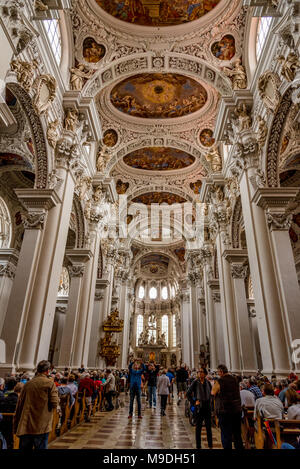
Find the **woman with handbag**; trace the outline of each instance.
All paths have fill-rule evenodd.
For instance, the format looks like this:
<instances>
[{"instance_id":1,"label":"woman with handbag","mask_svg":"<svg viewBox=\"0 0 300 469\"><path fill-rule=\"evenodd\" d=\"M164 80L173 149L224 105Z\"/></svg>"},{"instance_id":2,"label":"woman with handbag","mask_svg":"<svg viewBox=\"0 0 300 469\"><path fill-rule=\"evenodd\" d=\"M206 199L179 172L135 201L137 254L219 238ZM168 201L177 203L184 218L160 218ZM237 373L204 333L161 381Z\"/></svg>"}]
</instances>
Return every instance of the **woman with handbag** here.
<instances>
[{"instance_id":1,"label":"woman with handbag","mask_svg":"<svg viewBox=\"0 0 300 469\"><path fill-rule=\"evenodd\" d=\"M211 450L213 446L212 438L211 419L211 385L206 377L208 373L205 368L201 367L197 374L197 378L193 381L189 388L187 392L187 397L191 402L195 404L195 410L196 428L195 432L196 440L196 445L197 449L201 449L201 433L203 421L205 422L208 445Z\"/></svg>"}]
</instances>

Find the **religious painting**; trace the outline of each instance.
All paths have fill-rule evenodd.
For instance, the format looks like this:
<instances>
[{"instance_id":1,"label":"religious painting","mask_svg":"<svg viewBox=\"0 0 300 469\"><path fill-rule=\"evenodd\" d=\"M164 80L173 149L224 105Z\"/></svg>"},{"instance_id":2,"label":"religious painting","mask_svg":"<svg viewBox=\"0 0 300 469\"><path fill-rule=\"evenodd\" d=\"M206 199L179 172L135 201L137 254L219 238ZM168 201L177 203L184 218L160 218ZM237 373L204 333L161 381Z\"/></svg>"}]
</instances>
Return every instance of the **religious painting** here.
<instances>
[{"instance_id":1,"label":"religious painting","mask_svg":"<svg viewBox=\"0 0 300 469\"><path fill-rule=\"evenodd\" d=\"M193 164L196 158L181 150L167 147L148 147L137 150L127 155L124 159L125 164L133 168L146 170L159 171L176 170L185 168Z\"/></svg>"},{"instance_id":2,"label":"religious painting","mask_svg":"<svg viewBox=\"0 0 300 469\"><path fill-rule=\"evenodd\" d=\"M298 167L299 167L300 170L300 153L294 155L289 158L288 159L285 165L285 168Z\"/></svg>"},{"instance_id":3,"label":"religious painting","mask_svg":"<svg viewBox=\"0 0 300 469\"><path fill-rule=\"evenodd\" d=\"M118 180L116 184L116 190L119 195L124 195L127 191L129 187L129 183L125 183L121 181L123 180Z\"/></svg>"},{"instance_id":4,"label":"religious painting","mask_svg":"<svg viewBox=\"0 0 300 469\"><path fill-rule=\"evenodd\" d=\"M132 200L133 203L140 203L145 205L158 204L162 204L164 203L169 205L176 204L180 204L186 202L186 200L182 197L178 195L166 192L150 192L152 193L141 194L143 195L137 197Z\"/></svg>"},{"instance_id":5,"label":"religious painting","mask_svg":"<svg viewBox=\"0 0 300 469\"><path fill-rule=\"evenodd\" d=\"M25 167L29 169L29 170L33 170L33 168L30 162L26 160L19 155L8 153L0 153L0 168L7 166L16 166Z\"/></svg>"},{"instance_id":6,"label":"religious painting","mask_svg":"<svg viewBox=\"0 0 300 469\"><path fill-rule=\"evenodd\" d=\"M104 134L103 139L103 143L108 147L114 147L116 144L118 140L118 136L116 131L112 129L108 129Z\"/></svg>"},{"instance_id":7,"label":"religious painting","mask_svg":"<svg viewBox=\"0 0 300 469\"><path fill-rule=\"evenodd\" d=\"M212 53L217 59L225 61L230 61L234 56L236 51L235 46L235 40L233 36L231 35L225 35L220 41L213 44L211 48Z\"/></svg>"},{"instance_id":8,"label":"religious painting","mask_svg":"<svg viewBox=\"0 0 300 469\"><path fill-rule=\"evenodd\" d=\"M118 110L126 114L136 117L161 119L181 117L195 112L201 109L207 101L208 97L207 93L204 87L193 79L177 74L172 74L146 73L128 78L115 86L111 93L111 102Z\"/></svg>"},{"instance_id":9,"label":"religious painting","mask_svg":"<svg viewBox=\"0 0 300 469\"><path fill-rule=\"evenodd\" d=\"M31 138L30 137L26 143L27 146L30 152L34 157L35 155L34 146L33 142Z\"/></svg>"},{"instance_id":10,"label":"religious painting","mask_svg":"<svg viewBox=\"0 0 300 469\"><path fill-rule=\"evenodd\" d=\"M86 61L90 63L98 63L104 56L106 52L104 45L98 44L93 38L89 37L84 40L83 45L83 56Z\"/></svg>"},{"instance_id":11,"label":"religious painting","mask_svg":"<svg viewBox=\"0 0 300 469\"><path fill-rule=\"evenodd\" d=\"M114 17L127 22L143 26L172 26L193 21L202 17L214 9L221 0L131 0L96 0L97 4L108 13Z\"/></svg>"},{"instance_id":12,"label":"religious painting","mask_svg":"<svg viewBox=\"0 0 300 469\"><path fill-rule=\"evenodd\" d=\"M180 262L184 262L185 260L185 252L186 252L185 248L182 247L174 250L175 254L178 258Z\"/></svg>"},{"instance_id":13,"label":"religious painting","mask_svg":"<svg viewBox=\"0 0 300 469\"><path fill-rule=\"evenodd\" d=\"M202 181L198 180L197 181L190 184L190 188L192 189L194 193L198 195L199 194L200 194L202 186Z\"/></svg>"},{"instance_id":14,"label":"religious painting","mask_svg":"<svg viewBox=\"0 0 300 469\"><path fill-rule=\"evenodd\" d=\"M133 256L134 258L140 251L140 249L136 248L138 247L132 246L131 249Z\"/></svg>"},{"instance_id":15,"label":"religious painting","mask_svg":"<svg viewBox=\"0 0 300 469\"><path fill-rule=\"evenodd\" d=\"M215 140L213 137L213 131L210 129L205 129L201 131L200 136L200 140L201 144L205 147L210 147L214 145L215 141Z\"/></svg>"}]
</instances>

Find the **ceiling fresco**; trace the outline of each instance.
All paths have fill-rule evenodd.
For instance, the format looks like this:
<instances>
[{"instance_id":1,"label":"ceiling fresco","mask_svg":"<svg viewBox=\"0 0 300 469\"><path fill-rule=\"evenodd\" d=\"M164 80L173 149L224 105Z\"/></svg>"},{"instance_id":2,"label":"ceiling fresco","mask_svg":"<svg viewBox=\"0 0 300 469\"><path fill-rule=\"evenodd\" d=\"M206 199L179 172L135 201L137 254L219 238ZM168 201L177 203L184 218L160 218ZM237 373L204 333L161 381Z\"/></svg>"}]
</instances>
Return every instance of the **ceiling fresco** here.
<instances>
[{"instance_id":1,"label":"ceiling fresco","mask_svg":"<svg viewBox=\"0 0 300 469\"><path fill-rule=\"evenodd\" d=\"M127 191L129 187L129 183L126 183L121 180L118 180L116 184L116 190L119 195L124 195Z\"/></svg>"},{"instance_id":2,"label":"ceiling fresco","mask_svg":"<svg viewBox=\"0 0 300 469\"><path fill-rule=\"evenodd\" d=\"M181 150L168 147L149 147L137 150L124 157L124 163L133 168L145 170L161 171L176 170L185 168L193 164L195 160L193 156Z\"/></svg>"},{"instance_id":3,"label":"ceiling fresco","mask_svg":"<svg viewBox=\"0 0 300 469\"><path fill-rule=\"evenodd\" d=\"M175 252L175 254L178 258L180 262L184 262L185 260L185 255L186 251L184 247L180 247L182 248L175 249L174 254Z\"/></svg>"},{"instance_id":4,"label":"ceiling fresco","mask_svg":"<svg viewBox=\"0 0 300 469\"><path fill-rule=\"evenodd\" d=\"M172 26L196 20L213 10L220 0L132 0L96 0L97 4L107 12L116 18L131 23L144 26Z\"/></svg>"},{"instance_id":5,"label":"ceiling fresco","mask_svg":"<svg viewBox=\"0 0 300 469\"><path fill-rule=\"evenodd\" d=\"M147 193L137 197L132 200L133 203L139 203L147 205L167 203L169 205L186 202L186 200L178 195L166 192L150 192L152 193Z\"/></svg>"},{"instance_id":6,"label":"ceiling fresco","mask_svg":"<svg viewBox=\"0 0 300 469\"><path fill-rule=\"evenodd\" d=\"M126 114L137 117L161 119L162 118L173 118L180 117L191 114L201 109L206 103L208 98L206 90L201 84L190 78L176 74L161 74L155 73L151 74L147 73L130 77L115 86L111 93L111 102L118 110Z\"/></svg>"},{"instance_id":7,"label":"ceiling fresco","mask_svg":"<svg viewBox=\"0 0 300 469\"><path fill-rule=\"evenodd\" d=\"M161 271L161 267L163 270L167 270L169 263L169 259L165 256L158 254L151 254L141 259L141 268L145 271L146 266L148 271L149 269L149 273L154 274L158 273Z\"/></svg>"},{"instance_id":8,"label":"ceiling fresco","mask_svg":"<svg viewBox=\"0 0 300 469\"><path fill-rule=\"evenodd\" d=\"M200 140L201 144L205 147L210 147L215 144L215 140L213 137L213 131L210 129L205 129L201 131L200 136Z\"/></svg>"}]
</instances>

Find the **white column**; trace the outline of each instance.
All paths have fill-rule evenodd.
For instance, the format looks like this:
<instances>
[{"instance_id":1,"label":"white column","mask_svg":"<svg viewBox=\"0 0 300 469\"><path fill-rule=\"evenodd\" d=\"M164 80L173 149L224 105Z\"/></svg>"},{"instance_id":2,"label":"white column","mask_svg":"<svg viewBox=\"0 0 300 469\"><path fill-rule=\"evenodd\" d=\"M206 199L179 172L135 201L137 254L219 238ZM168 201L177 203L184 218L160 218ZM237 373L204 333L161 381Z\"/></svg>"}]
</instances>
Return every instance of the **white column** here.
<instances>
[{"instance_id":1,"label":"white column","mask_svg":"<svg viewBox=\"0 0 300 469\"><path fill-rule=\"evenodd\" d=\"M293 341L300 338L300 322L299 318L300 304L300 292L295 264L295 261L289 235L289 230L291 225L292 215L286 214L286 208L289 202L294 200L298 192L298 188L280 188L272 189L266 188L264 189L258 189L253 199L258 205L266 210L267 223L269 227L269 235L277 287L280 299L280 305L286 332L288 349L291 350L291 345ZM296 369L299 370L299 363Z\"/></svg>"},{"instance_id":2,"label":"white column","mask_svg":"<svg viewBox=\"0 0 300 469\"><path fill-rule=\"evenodd\" d=\"M9 299L15 276L17 263L18 263L18 251L14 249L0 249L0 336L2 330L8 305Z\"/></svg>"},{"instance_id":3,"label":"white column","mask_svg":"<svg viewBox=\"0 0 300 469\"><path fill-rule=\"evenodd\" d=\"M183 363L186 363L190 368L192 365L192 355L191 351L193 350L193 340L191 326L192 321L191 312L191 295L190 290L185 290L182 295L182 303L181 326L181 330L182 338L181 342L182 352L182 357Z\"/></svg>"},{"instance_id":4,"label":"white column","mask_svg":"<svg viewBox=\"0 0 300 469\"><path fill-rule=\"evenodd\" d=\"M104 320L104 307L103 309L105 295L105 291L108 285L108 280L97 279L96 284L95 299L94 303L92 324L89 348L88 368L94 368L100 367L101 358L98 354L99 350L99 343L102 329L101 328L102 324Z\"/></svg>"},{"instance_id":5,"label":"white column","mask_svg":"<svg viewBox=\"0 0 300 469\"><path fill-rule=\"evenodd\" d=\"M100 239L97 227L97 223L89 223L89 230L91 237L91 257L87 263L83 279L83 284L82 286L83 292L80 305L80 313L74 348L73 367L79 367L82 363L86 366L88 362L89 346L91 331L92 319L94 303L98 263L99 250L100 246Z\"/></svg>"},{"instance_id":6,"label":"white column","mask_svg":"<svg viewBox=\"0 0 300 469\"><path fill-rule=\"evenodd\" d=\"M6 363L0 366L3 370L10 371L15 369L18 363L18 358L22 341L26 327L26 323L30 314L31 300L35 290L35 282L37 275L39 264L44 254L42 247L45 234L43 230L46 220L48 224L52 210L56 209L55 205L60 202L59 198L55 191L49 190L22 189L16 191L18 197L21 202L28 210L28 216L23 219L25 230L14 281L7 307L7 311L2 330L1 339L6 343ZM33 325L34 330L39 330L39 323ZM57 292L55 292L55 302L56 300ZM34 369L33 365L30 369Z\"/></svg>"},{"instance_id":7,"label":"white column","mask_svg":"<svg viewBox=\"0 0 300 469\"><path fill-rule=\"evenodd\" d=\"M253 352L254 349L250 330L249 317L245 284L245 280L248 274L248 266L244 264L248 261L247 251L243 250L228 250L224 252L224 257L228 262L230 264L231 270L235 307L237 314L238 332L239 346L241 357L241 362L242 372L245 374L252 374L256 372L256 361Z\"/></svg>"},{"instance_id":8,"label":"white column","mask_svg":"<svg viewBox=\"0 0 300 469\"><path fill-rule=\"evenodd\" d=\"M251 182L256 176L256 166L254 161L252 166L249 165L243 172L240 182L240 189L248 252L249 262L253 285L258 329L264 374L288 375L291 365L283 318L281 314L280 301L273 263L268 230L264 210L252 201L255 190Z\"/></svg>"},{"instance_id":9,"label":"white column","mask_svg":"<svg viewBox=\"0 0 300 469\"><path fill-rule=\"evenodd\" d=\"M207 323L208 335L210 346L210 364L212 369L216 369L217 365L217 357L216 334L215 315L214 308L214 304L212 296L212 291L209 286L211 266L210 267L211 254L208 249L203 249L202 254L204 266L203 273L203 277L205 300L206 319ZM226 348L227 355L225 360L229 360L229 349L227 337L224 331L224 322L223 324L223 332L225 339L227 347ZM218 320L224 321L224 316ZM205 340L203 344L206 344L206 336Z\"/></svg>"},{"instance_id":10,"label":"white column","mask_svg":"<svg viewBox=\"0 0 300 469\"><path fill-rule=\"evenodd\" d=\"M208 299L208 303L207 316L209 332L210 356L210 367L215 371L219 363L218 358L218 327L215 308L216 294L215 295L216 290L219 290L219 281L215 279L207 280L207 284L208 292L207 290ZM217 319L222 324L221 318ZM208 275L206 273L205 277Z\"/></svg>"},{"instance_id":11,"label":"white column","mask_svg":"<svg viewBox=\"0 0 300 469\"><path fill-rule=\"evenodd\" d=\"M79 316L81 315L81 300L83 293L83 277L85 270L86 264L89 260L91 256L91 252L89 250L79 249L75 249L71 250L66 250L66 256L70 263L68 268L70 279L70 283L69 298L64 328L62 336L62 341L60 349L58 364L60 368L65 367L71 367L73 363L75 341L76 331L78 327Z\"/></svg>"},{"instance_id":12,"label":"white column","mask_svg":"<svg viewBox=\"0 0 300 469\"><path fill-rule=\"evenodd\" d=\"M122 336L123 334L122 343L121 368L127 368L128 364L129 345L130 323L130 310L132 302L133 294L130 290L128 285L125 285L125 299L123 319L124 319L124 326ZM120 313L122 311L121 307L120 309Z\"/></svg>"},{"instance_id":13,"label":"white column","mask_svg":"<svg viewBox=\"0 0 300 469\"><path fill-rule=\"evenodd\" d=\"M197 286L192 284L191 291L191 304L192 326L193 345L192 352L192 367L198 368L200 359L200 353L199 332L200 328L199 321L198 298L197 291Z\"/></svg>"},{"instance_id":14,"label":"white column","mask_svg":"<svg viewBox=\"0 0 300 469\"><path fill-rule=\"evenodd\" d=\"M217 233L216 241L218 257L218 266L220 285L220 289L222 308L224 316L224 327L226 324L226 328L224 331L228 338L229 356L228 368L233 372L240 372L241 367L238 338L238 332L235 306L234 302L232 282L230 266L224 259L223 254L226 249L224 241L225 227L221 227L221 232Z\"/></svg>"},{"instance_id":15,"label":"white column","mask_svg":"<svg viewBox=\"0 0 300 469\"><path fill-rule=\"evenodd\" d=\"M18 363L18 367L27 370L32 370L40 360L48 358L51 337L59 282L65 251L73 200L75 181L75 176L70 169L73 160L68 150L67 154L63 153L60 158L57 154L57 174L62 183L56 187L61 203L55 207L49 212L46 223L42 245L42 254L40 257L35 282L32 293L27 321L23 331Z\"/></svg>"},{"instance_id":16,"label":"white column","mask_svg":"<svg viewBox=\"0 0 300 469\"><path fill-rule=\"evenodd\" d=\"M216 340L217 344L216 349L217 347L216 355L217 353L217 361L218 365L220 364L224 364L225 362L225 354L224 339L221 316L222 318L221 307L222 307L221 302L220 292L216 290L212 293L212 297L214 304L215 319L216 331Z\"/></svg>"}]
</instances>

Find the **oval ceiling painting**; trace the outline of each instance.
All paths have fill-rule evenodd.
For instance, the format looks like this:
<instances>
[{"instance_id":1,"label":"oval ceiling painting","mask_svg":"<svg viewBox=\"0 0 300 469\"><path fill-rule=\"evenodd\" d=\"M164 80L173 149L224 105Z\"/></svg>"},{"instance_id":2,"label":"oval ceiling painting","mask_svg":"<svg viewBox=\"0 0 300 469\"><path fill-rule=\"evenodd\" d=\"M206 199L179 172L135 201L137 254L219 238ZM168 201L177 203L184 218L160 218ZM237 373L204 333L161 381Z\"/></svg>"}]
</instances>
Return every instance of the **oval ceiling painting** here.
<instances>
[{"instance_id":1,"label":"oval ceiling painting","mask_svg":"<svg viewBox=\"0 0 300 469\"><path fill-rule=\"evenodd\" d=\"M139 149L127 155L124 159L125 164L133 168L145 170L159 171L176 170L185 168L193 164L195 160L193 156L181 150L167 147L149 147L147 148Z\"/></svg>"},{"instance_id":2,"label":"oval ceiling painting","mask_svg":"<svg viewBox=\"0 0 300 469\"><path fill-rule=\"evenodd\" d=\"M144 26L172 26L196 20L213 10L220 0L132 0L96 0L99 6L116 18L131 23Z\"/></svg>"},{"instance_id":3,"label":"oval ceiling painting","mask_svg":"<svg viewBox=\"0 0 300 469\"><path fill-rule=\"evenodd\" d=\"M185 116L201 109L205 104L207 100L207 93L203 86L193 79L176 74L146 74L136 75L125 80L115 86L111 93L111 103L120 111L135 117L150 118L172 118Z\"/></svg>"},{"instance_id":4,"label":"oval ceiling painting","mask_svg":"<svg viewBox=\"0 0 300 469\"><path fill-rule=\"evenodd\" d=\"M149 193L143 194L137 197L132 200L133 203L138 203L146 205L168 203L166 204L171 205L177 203L183 203L187 201L182 197L178 195L166 192L153 192Z\"/></svg>"}]
</instances>

